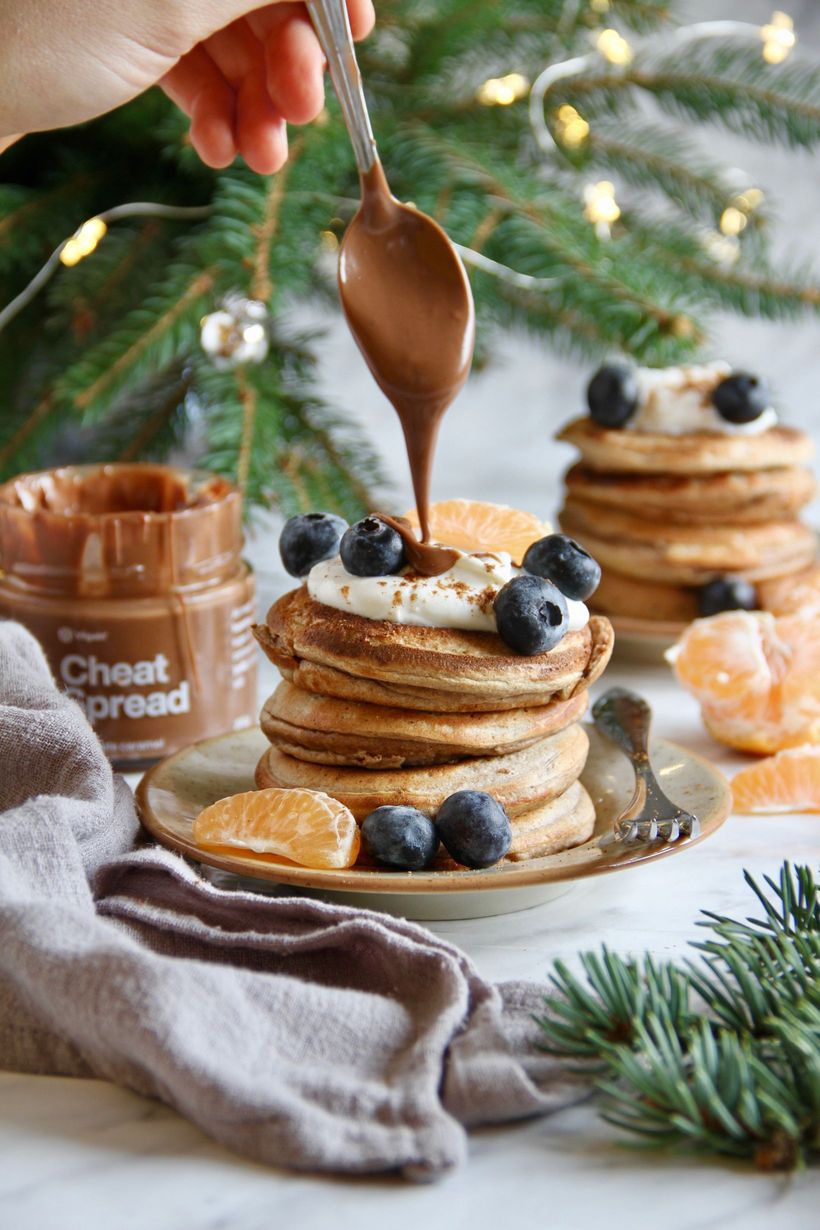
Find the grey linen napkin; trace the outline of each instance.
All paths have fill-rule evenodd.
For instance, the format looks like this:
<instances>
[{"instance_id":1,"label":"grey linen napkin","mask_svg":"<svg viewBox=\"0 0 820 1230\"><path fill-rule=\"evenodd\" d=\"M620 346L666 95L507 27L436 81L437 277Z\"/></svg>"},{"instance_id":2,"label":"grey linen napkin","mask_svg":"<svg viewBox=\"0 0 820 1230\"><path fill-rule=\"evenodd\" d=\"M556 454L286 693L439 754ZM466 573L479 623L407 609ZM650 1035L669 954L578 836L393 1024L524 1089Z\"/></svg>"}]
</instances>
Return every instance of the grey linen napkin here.
<instances>
[{"instance_id":1,"label":"grey linen napkin","mask_svg":"<svg viewBox=\"0 0 820 1230\"><path fill-rule=\"evenodd\" d=\"M78 705L57 690L37 642L14 622L0 622L0 1066L25 1072L102 1077L168 1103L224 1145L262 1162L299 1168L363 1173L396 1170L413 1179L436 1178L466 1155L466 1127L515 1119L567 1105L583 1096L583 1089L536 1050L532 1014L541 1004L544 989L518 982L496 987L484 981L461 952L413 923L313 900L220 890L201 878L184 860L157 846L133 849L139 829L130 790L111 770Z\"/></svg>"}]
</instances>

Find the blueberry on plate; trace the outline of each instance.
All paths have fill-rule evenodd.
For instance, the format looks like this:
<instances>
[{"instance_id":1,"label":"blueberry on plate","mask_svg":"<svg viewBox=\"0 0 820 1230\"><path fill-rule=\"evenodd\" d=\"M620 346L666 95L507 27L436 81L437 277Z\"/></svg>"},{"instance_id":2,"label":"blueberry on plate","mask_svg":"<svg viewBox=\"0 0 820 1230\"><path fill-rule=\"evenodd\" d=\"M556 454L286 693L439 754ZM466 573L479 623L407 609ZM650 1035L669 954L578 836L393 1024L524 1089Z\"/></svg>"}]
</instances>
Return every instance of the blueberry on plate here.
<instances>
[{"instance_id":1,"label":"blueberry on plate","mask_svg":"<svg viewBox=\"0 0 820 1230\"><path fill-rule=\"evenodd\" d=\"M556 532L539 540L529 547L524 557L522 566L527 572L553 582L567 598L584 602L597 588L601 578L601 567L574 539Z\"/></svg>"},{"instance_id":2,"label":"blueberry on plate","mask_svg":"<svg viewBox=\"0 0 820 1230\"><path fill-rule=\"evenodd\" d=\"M436 817L436 827L442 842L455 862L473 869L482 869L496 864L509 851L512 840L512 830L507 813L497 800L485 792L473 790L460 790L447 798L441 806Z\"/></svg>"},{"instance_id":3,"label":"blueberry on plate","mask_svg":"<svg viewBox=\"0 0 820 1230\"><path fill-rule=\"evenodd\" d=\"M416 871L427 867L435 856L439 843L439 838L434 822L417 809L407 806L391 806L385 805L374 810L363 821L361 835L365 848L374 859L387 866L401 870Z\"/></svg>"},{"instance_id":4,"label":"blueberry on plate","mask_svg":"<svg viewBox=\"0 0 820 1230\"><path fill-rule=\"evenodd\" d=\"M374 515L369 515L349 528L342 537L340 548L342 563L348 572L356 576L383 576L397 573L405 563L404 545L398 532Z\"/></svg>"},{"instance_id":5,"label":"blueberry on plate","mask_svg":"<svg viewBox=\"0 0 820 1230\"><path fill-rule=\"evenodd\" d=\"M493 603L498 632L504 642L517 653L530 656L550 650L561 640L568 628L569 617L566 598L552 582L530 574L523 574L513 578L500 589Z\"/></svg>"},{"instance_id":6,"label":"blueberry on plate","mask_svg":"<svg viewBox=\"0 0 820 1230\"><path fill-rule=\"evenodd\" d=\"M755 586L743 578L722 577L714 580L701 587L698 593L698 604L701 616L705 617L731 610L752 610L759 609L759 599Z\"/></svg>"},{"instance_id":7,"label":"blueberry on plate","mask_svg":"<svg viewBox=\"0 0 820 1230\"><path fill-rule=\"evenodd\" d=\"M323 512L314 512L291 517L284 526L278 542L283 565L290 574L297 577L306 576L315 564L338 554L341 540L349 524L340 516Z\"/></svg>"},{"instance_id":8,"label":"blueberry on plate","mask_svg":"<svg viewBox=\"0 0 820 1230\"><path fill-rule=\"evenodd\" d=\"M631 418L638 406L639 390L634 368L626 363L609 363L599 368L590 381L587 390L587 398L590 415L594 422L605 428L620 428Z\"/></svg>"},{"instance_id":9,"label":"blueberry on plate","mask_svg":"<svg viewBox=\"0 0 820 1230\"><path fill-rule=\"evenodd\" d=\"M755 421L771 404L771 397L767 385L757 377L748 373L736 372L723 380L716 386L712 394L713 405L724 420L734 424L745 424Z\"/></svg>"}]
</instances>

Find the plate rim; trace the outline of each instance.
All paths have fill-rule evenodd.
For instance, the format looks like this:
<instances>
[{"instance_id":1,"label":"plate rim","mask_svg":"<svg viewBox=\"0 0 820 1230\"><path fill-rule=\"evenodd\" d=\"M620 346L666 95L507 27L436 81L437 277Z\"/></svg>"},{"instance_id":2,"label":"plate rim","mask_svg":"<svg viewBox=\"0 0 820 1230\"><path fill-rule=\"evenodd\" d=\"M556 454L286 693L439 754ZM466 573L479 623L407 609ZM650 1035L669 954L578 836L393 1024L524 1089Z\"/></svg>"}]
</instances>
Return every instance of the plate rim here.
<instances>
[{"instance_id":1,"label":"plate rim","mask_svg":"<svg viewBox=\"0 0 820 1230\"><path fill-rule=\"evenodd\" d=\"M618 854L578 864L573 856L600 842L598 836L570 849L536 859L505 863L483 870L399 872L366 868L318 869L291 863L271 861L270 866L245 860L243 853L227 854L209 850L167 833L155 819L147 797L155 776L177 760L197 749L260 732L252 726L244 731L231 732L192 744L159 761L144 773L134 792L141 824L158 843L196 861L240 876L312 890L397 895L412 894L437 896L445 893L501 891L583 879L669 857L705 840L723 825L732 811L731 785L719 768L703 756L670 740L658 738L652 742L704 767L705 773L718 791L714 818L695 836L670 844L660 843L651 846L623 847ZM255 860L266 856L254 855Z\"/></svg>"}]
</instances>

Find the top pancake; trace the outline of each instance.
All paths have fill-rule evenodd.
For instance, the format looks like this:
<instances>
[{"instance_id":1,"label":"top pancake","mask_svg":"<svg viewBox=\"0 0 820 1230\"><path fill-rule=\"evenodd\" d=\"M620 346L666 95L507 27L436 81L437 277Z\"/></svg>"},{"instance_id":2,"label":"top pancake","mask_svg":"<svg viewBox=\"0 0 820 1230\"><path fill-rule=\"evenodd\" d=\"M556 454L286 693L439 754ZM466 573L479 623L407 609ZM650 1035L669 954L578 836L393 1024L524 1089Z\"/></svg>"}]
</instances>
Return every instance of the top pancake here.
<instances>
[{"instance_id":1,"label":"top pancake","mask_svg":"<svg viewBox=\"0 0 820 1230\"><path fill-rule=\"evenodd\" d=\"M743 470L748 471L805 465L813 455L813 442L804 432L779 425L757 435L738 434L692 433L675 435L602 428L586 415L571 422L558 433L557 439L575 445L581 452L584 465L594 470L628 473L693 475Z\"/></svg>"},{"instance_id":2,"label":"top pancake","mask_svg":"<svg viewBox=\"0 0 820 1230\"><path fill-rule=\"evenodd\" d=\"M601 675L612 653L613 632L606 618L593 617L585 628L567 634L552 651L530 657L513 654L497 634L405 625L360 617L313 601L304 586L285 594L271 607L264 625L255 625L254 633L268 657L279 667L285 677L303 689L330 696L434 712L482 712L547 704L552 698L565 699L582 690Z\"/></svg>"}]
</instances>

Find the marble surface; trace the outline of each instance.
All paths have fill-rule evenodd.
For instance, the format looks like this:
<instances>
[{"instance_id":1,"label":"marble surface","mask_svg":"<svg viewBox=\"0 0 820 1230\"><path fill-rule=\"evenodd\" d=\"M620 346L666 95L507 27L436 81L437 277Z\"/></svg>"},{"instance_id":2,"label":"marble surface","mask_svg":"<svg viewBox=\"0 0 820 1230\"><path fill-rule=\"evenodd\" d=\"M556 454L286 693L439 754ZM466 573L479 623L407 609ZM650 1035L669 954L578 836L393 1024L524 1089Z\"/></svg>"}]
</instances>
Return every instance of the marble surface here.
<instances>
[{"instance_id":1,"label":"marble surface","mask_svg":"<svg viewBox=\"0 0 820 1230\"><path fill-rule=\"evenodd\" d=\"M629 1230L636 1224L675 1230L766 1230L817 1225L820 1185L817 1172L788 1179L757 1175L740 1166L636 1152L599 1119L589 1105L526 1124L474 1133L467 1165L436 1187L415 1187L393 1180L345 1180L274 1172L230 1155L165 1107L100 1082L0 1074L0 1225L18 1230L209 1230L293 1225L303 1229L409 1230L419 1224L451 1230L493 1230L512 1215L518 1227L552 1224L560 1230ZM464 948L487 978L545 980L552 960L604 942L621 953L650 950L661 958L684 954L700 907L742 915L751 903L740 872L746 866L756 875L775 872L784 857L817 863L820 817L732 818L714 838L674 859L587 882L550 904L502 918L434 924L433 930ZM488 369L471 383L445 422L434 484L436 496L464 495L513 503L549 515L559 499L559 476L570 460L569 449L549 443L554 428L576 411L586 372L580 365L519 337L502 340ZM716 321L714 352L770 375L791 422L819 431L817 323ZM802 252L817 246L820 163L816 157L758 150L717 133L709 135L710 153L745 168L777 204L783 253L797 235ZM344 330L328 319L321 379L338 404L353 408L384 456L391 508L403 509L410 499L399 429ZM657 732L711 757L730 773L739 765L704 734L694 704L675 688L667 668L616 662L606 679L641 689L655 707ZM260 580L260 610L285 583L276 556L275 522L262 522L249 548ZM767 17L772 0L691 0L692 17ZM820 12L815 0L796 1L790 7L804 43L820 49ZM263 670L259 695L271 691L274 672Z\"/></svg>"}]
</instances>

